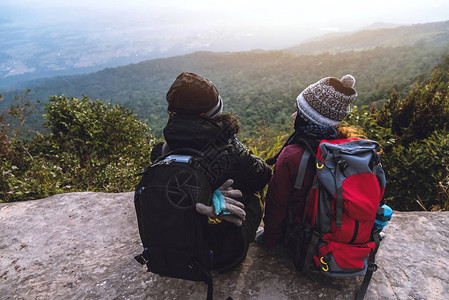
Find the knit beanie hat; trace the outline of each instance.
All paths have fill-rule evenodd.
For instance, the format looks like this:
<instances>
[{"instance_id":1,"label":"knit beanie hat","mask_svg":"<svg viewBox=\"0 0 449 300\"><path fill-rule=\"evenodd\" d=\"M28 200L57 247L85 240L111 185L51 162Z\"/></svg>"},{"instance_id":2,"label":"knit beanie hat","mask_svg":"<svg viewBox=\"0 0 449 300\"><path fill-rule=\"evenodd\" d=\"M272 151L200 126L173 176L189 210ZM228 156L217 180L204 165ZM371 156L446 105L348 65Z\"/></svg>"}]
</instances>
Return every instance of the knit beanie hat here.
<instances>
[{"instance_id":1,"label":"knit beanie hat","mask_svg":"<svg viewBox=\"0 0 449 300\"><path fill-rule=\"evenodd\" d=\"M297 98L297 104L299 115L309 123L334 127L340 124L350 111L349 104L355 100L357 93L354 88L355 82L355 78L351 75L347 74L340 79L333 77L326 77L311 85L301 92Z\"/></svg>"},{"instance_id":2,"label":"knit beanie hat","mask_svg":"<svg viewBox=\"0 0 449 300\"><path fill-rule=\"evenodd\" d=\"M222 114L223 105L221 97L220 97L217 89L212 82L205 78L196 74L187 72L182 72L175 80L167 93L166 98L168 105L168 111L196 115L204 115L212 118Z\"/></svg>"}]
</instances>

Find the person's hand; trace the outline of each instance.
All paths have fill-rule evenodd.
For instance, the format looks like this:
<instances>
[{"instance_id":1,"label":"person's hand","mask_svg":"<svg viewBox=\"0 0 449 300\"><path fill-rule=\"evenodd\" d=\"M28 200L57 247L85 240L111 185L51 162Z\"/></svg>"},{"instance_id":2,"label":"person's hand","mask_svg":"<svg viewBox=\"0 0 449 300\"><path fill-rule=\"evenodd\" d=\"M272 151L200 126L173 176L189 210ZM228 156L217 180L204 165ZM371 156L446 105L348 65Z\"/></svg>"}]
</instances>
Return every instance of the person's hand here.
<instances>
[{"instance_id":1,"label":"person's hand","mask_svg":"<svg viewBox=\"0 0 449 300\"><path fill-rule=\"evenodd\" d=\"M212 204L211 206L207 206L201 203L196 203L196 211L201 214L205 215L213 219L219 218L235 224L240 227L245 219L246 217L246 213L244 210L244 206L242 203L227 197L224 197L226 210L223 212L229 212L226 214L220 213L218 216L215 212L215 206Z\"/></svg>"},{"instance_id":2,"label":"person's hand","mask_svg":"<svg viewBox=\"0 0 449 300\"><path fill-rule=\"evenodd\" d=\"M196 203L196 209L198 213L205 215L213 219L217 218L217 217L232 223L240 227L245 219L246 217L246 213L244 210L244 204L232 198L238 198L242 196L241 190L234 189L232 188L233 180L229 179L217 190L214 192L213 199L213 203L211 206L207 206L201 203Z\"/></svg>"},{"instance_id":3,"label":"person's hand","mask_svg":"<svg viewBox=\"0 0 449 300\"><path fill-rule=\"evenodd\" d=\"M235 199L236 198L241 198L242 196L242 194L240 190L232 188L232 184L235 182L231 179L228 179L219 189L223 196L226 197Z\"/></svg>"}]
</instances>

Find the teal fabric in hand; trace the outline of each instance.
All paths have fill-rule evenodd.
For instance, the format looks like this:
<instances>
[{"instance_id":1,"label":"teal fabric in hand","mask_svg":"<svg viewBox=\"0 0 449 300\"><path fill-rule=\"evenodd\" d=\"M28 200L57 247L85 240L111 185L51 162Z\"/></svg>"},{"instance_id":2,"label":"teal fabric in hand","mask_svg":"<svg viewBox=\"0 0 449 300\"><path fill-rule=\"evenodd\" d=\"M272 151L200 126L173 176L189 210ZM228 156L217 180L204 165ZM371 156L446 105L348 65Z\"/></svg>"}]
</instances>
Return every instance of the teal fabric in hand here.
<instances>
[{"instance_id":1,"label":"teal fabric in hand","mask_svg":"<svg viewBox=\"0 0 449 300\"><path fill-rule=\"evenodd\" d=\"M215 213L216 215L220 215L220 213L223 213L223 215L231 214L230 212L226 211L226 202L223 195L222 195L221 191L217 189L214 193L213 196L212 201L215 208Z\"/></svg>"}]
</instances>

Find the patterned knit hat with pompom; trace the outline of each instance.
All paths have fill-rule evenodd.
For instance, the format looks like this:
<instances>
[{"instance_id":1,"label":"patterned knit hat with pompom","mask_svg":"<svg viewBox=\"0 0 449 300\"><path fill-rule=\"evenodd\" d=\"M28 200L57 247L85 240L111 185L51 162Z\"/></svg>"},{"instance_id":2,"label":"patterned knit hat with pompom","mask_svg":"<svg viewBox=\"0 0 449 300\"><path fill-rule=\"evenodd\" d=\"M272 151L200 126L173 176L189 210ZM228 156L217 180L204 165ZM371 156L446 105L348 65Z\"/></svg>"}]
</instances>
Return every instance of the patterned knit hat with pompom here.
<instances>
[{"instance_id":1,"label":"patterned knit hat with pompom","mask_svg":"<svg viewBox=\"0 0 449 300\"><path fill-rule=\"evenodd\" d=\"M347 74L340 79L333 77L326 77L311 85L301 92L297 98L297 105L300 116L308 122L312 124L316 124L330 126L334 127L340 124L350 111L350 103L354 101L358 93L354 90L355 78L351 75Z\"/></svg>"}]
</instances>

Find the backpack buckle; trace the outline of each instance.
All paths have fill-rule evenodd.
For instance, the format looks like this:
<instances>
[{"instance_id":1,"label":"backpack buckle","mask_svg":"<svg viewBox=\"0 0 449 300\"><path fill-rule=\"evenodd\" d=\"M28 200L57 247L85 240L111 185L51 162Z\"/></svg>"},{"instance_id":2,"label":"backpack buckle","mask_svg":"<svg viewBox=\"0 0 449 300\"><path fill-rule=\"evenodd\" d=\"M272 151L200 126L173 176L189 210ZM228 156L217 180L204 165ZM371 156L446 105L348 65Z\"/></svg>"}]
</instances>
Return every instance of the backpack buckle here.
<instances>
[{"instance_id":1,"label":"backpack buckle","mask_svg":"<svg viewBox=\"0 0 449 300\"><path fill-rule=\"evenodd\" d=\"M142 252L142 253L134 257L137 262L143 265L148 263L149 261L149 257L147 252L145 251Z\"/></svg>"},{"instance_id":2,"label":"backpack buckle","mask_svg":"<svg viewBox=\"0 0 449 300\"><path fill-rule=\"evenodd\" d=\"M341 158L338 162L338 166L339 165L341 170L344 171L348 166L348 162L346 160L342 159Z\"/></svg>"},{"instance_id":3,"label":"backpack buckle","mask_svg":"<svg viewBox=\"0 0 449 300\"><path fill-rule=\"evenodd\" d=\"M164 159L152 164L151 166L150 164L150 168L162 165L167 165L177 160L169 157L168 157Z\"/></svg>"},{"instance_id":4,"label":"backpack buckle","mask_svg":"<svg viewBox=\"0 0 449 300\"><path fill-rule=\"evenodd\" d=\"M368 271L374 272L377 271L378 267L377 264L369 262L368 265L368 269L367 267Z\"/></svg>"}]
</instances>

